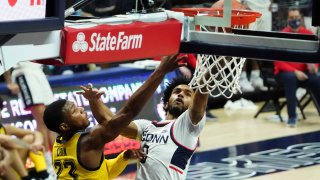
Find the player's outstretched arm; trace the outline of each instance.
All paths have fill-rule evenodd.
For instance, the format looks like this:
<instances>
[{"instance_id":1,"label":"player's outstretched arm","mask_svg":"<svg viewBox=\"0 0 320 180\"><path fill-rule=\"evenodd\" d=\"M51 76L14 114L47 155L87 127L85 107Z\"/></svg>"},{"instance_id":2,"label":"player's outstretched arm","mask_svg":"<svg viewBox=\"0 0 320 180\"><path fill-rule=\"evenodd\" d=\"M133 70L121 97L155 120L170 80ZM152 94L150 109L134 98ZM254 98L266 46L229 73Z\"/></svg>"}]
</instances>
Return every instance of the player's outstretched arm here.
<instances>
[{"instance_id":1,"label":"player's outstretched arm","mask_svg":"<svg viewBox=\"0 0 320 180\"><path fill-rule=\"evenodd\" d=\"M195 94L191 105L189 109L189 113L192 123L195 125L199 123L203 117L206 111L207 104L208 100L208 94L203 94L197 89L195 92ZM216 73L216 69L210 69L211 73L210 73L208 72L203 75L207 78L204 79L208 79L208 78L212 72L213 74ZM205 87L201 90L202 92L206 92L207 91ZM202 77L201 79L202 83L204 83Z\"/></svg>"},{"instance_id":2,"label":"player's outstretched arm","mask_svg":"<svg viewBox=\"0 0 320 180\"><path fill-rule=\"evenodd\" d=\"M119 112L112 117L110 121L105 121L94 128L91 132L90 139L89 138L91 148L103 148L105 143L111 141L117 137L124 128L126 128L133 119L141 110L145 104L154 93L157 88L162 81L166 73L170 72L179 67L186 65L185 63L179 64L179 61L185 57L177 58L177 54L173 56L167 56L163 57L161 63L157 68L129 99L125 104L119 111Z\"/></svg>"},{"instance_id":3,"label":"player's outstretched arm","mask_svg":"<svg viewBox=\"0 0 320 180\"><path fill-rule=\"evenodd\" d=\"M201 94L199 90L196 90L192 104L191 104L189 113L192 123L196 125L197 124L198 124L203 117L206 111L207 104L208 98L208 94Z\"/></svg>"}]
</instances>

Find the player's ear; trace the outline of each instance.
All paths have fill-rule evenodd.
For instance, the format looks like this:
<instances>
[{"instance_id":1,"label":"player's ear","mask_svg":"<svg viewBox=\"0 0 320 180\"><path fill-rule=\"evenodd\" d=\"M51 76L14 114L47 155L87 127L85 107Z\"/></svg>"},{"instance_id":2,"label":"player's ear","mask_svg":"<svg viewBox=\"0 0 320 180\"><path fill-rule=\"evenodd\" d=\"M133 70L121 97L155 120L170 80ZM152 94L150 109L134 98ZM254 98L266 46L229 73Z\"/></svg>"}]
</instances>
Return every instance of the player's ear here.
<instances>
[{"instance_id":1,"label":"player's ear","mask_svg":"<svg viewBox=\"0 0 320 180\"><path fill-rule=\"evenodd\" d=\"M65 132L69 130L70 130L70 128L67 124L63 122L63 124L62 122L59 126L60 131Z\"/></svg>"}]
</instances>

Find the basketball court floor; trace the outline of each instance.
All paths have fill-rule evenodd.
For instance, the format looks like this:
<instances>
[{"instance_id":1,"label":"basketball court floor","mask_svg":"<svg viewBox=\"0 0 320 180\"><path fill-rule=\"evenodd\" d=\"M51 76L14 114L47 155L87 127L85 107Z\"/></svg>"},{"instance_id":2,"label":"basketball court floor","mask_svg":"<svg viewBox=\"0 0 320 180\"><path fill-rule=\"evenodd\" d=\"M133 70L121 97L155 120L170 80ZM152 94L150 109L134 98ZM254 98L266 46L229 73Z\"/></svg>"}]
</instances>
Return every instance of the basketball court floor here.
<instances>
[{"instance_id":1,"label":"basketball court floor","mask_svg":"<svg viewBox=\"0 0 320 180\"><path fill-rule=\"evenodd\" d=\"M257 153L263 151L276 150L272 152L277 152L281 149L285 150L294 145L303 144L304 149L308 149L308 146L315 146L310 149L320 147L319 139L320 135L320 118L314 106L311 102L305 111L307 118L306 120L300 120L298 125L295 129L287 127L277 119L271 118L275 112L263 113L256 119L253 118L256 110L229 110L219 109L211 111L220 118L215 122L208 122L200 137L200 146L198 151L203 152L211 152L210 156L215 157L222 149L228 149L228 154L222 155L220 159L214 158L214 162L223 163L227 163L221 160L229 156L238 157L242 155L248 156L252 156L253 153ZM314 162L307 165L297 162L297 166L283 170L278 169L269 173L263 173L261 172L243 179L265 180L289 179L292 180L311 180L320 179L319 165L314 155L309 160ZM266 164L266 159L254 159L253 164L257 164L262 162L267 166L274 168L278 166L276 158L272 159L271 153L263 153L271 158ZM277 161L287 161L290 165L291 160L296 160L302 158L289 152L285 152L279 157ZM237 175L229 175L230 179L242 179ZM223 177L219 178L218 172L215 179L224 179ZM285 116L287 112L283 111L281 115ZM245 156L243 159L252 159ZM259 103L256 105L260 106L263 104ZM290 160L283 157L290 157ZM241 165L234 165L241 168ZM204 176L198 179L204 179ZM306 143L313 143L311 144L304 144ZM223 173L219 175L226 175ZM301 153L301 155L306 153Z\"/></svg>"},{"instance_id":2,"label":"basketball court floor","mask_svg":"<svg viewBox=\"0 0 320 180\"><path fill-rule=\"evenodd\" d=\"M320 145L319 141L320 135L320 118L313 104L311 102L305 110L306 120L300 120L296 128L291 128L287 127L273 116L274 112L261 113L257 119L253 118L257 110L235 110L215 109L211 112L220 118L216 121L207 123L200 137L200 146L197 150L192 159L188 174L187 179L241 179L264 180L281 180L285 179L296 180L315 180L320 178L319 164L320 162ZM133 179L134 173L130 175L124 176L117 179ZM282 112L282 117L286 116L285 107ZM263 103L255 103L259 107Z\"/></svg>"}]
</instances>

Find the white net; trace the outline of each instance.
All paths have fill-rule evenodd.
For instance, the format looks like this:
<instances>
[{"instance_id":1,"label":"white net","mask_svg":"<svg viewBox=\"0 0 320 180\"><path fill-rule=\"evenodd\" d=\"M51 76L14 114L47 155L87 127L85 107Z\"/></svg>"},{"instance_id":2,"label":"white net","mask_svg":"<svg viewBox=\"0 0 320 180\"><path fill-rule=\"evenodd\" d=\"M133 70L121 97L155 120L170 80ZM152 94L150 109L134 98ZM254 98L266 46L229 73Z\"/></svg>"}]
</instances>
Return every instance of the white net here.
<instances>
[{"instance_id":1,"label":"white net","mask_svg":"<svg viewBox=\"0 0 320 180\"><path fill-rule=\"evenodd\" d=\"M223 56L219 56L202 54L197 56L197 63L195 72L192 80L189 85L194 89L199 89L200 92L204 94L209 94L213 97L217 97L221 95L225 96L227 98L231 98L233 94L238 93L236 92L241 92L239 82L240 75L246 58L231 57ZM204 75L207 73L208 71L208 75Z\"/></svg>"},{"instance_id":2,"label":"white net","mask_svg":"<svg viewBox=\"0 0 320 180\"><path fill-rule=\"evenodd\" d=\"M221 56L205 54L201 54L197 56L197 62L195 72L189 86L194 89L199 89L200 92L204 94L209 94L213 97L217 97L222 95L227 98L231 98L235 94L241 91L239 83L241 72L246 59L241 57L235 57ZM201 30L214 32L229 33L226 29L221 27L207 28L201 25ZM241 24L241 26L235 26L234 28L244 29L248 27ZM206 75L204 74L209 73Z\"/></svg>"}]
</instances>

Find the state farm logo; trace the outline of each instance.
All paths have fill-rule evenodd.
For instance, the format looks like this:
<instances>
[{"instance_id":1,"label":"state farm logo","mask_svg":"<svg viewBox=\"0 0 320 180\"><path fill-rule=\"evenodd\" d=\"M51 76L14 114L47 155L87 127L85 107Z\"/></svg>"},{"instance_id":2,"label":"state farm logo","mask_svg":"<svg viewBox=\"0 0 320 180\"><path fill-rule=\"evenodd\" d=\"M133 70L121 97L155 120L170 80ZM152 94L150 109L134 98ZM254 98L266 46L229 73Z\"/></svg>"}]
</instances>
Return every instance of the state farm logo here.
<instances>
[{"instance_id":1,"label":"state farm logo","mask_svg":"<svg viewBox=\"0 0 320 180\"><path fill-rule=\"evenodd\" d=\"M30 6L39 5L43 4L42 1L44 0L30 0ZM12 7L14 7L18 1L19 0L8 0L9 5Z\"/></svg>"},{"instance_id":2,"label":"state farm logo","mask_svg":"<svg viewBox=\"0 0 320 180\"><path fill-rule=\"evenodd\" d=\"M125 32L121 31L115 35L110 32L109 32L105 35L100 34L102 33L92 33L90 39L89 43L87 42L85 38L86 38L85 34L83 32L79 32L77 35L76 40L72 45L72 50L75 52L86 52L89 50L90 52L99 51L104 51L127 50L140 49L142 46L143 39L143 35L141 34L133 34L127 35Z\"/></svg>"},{"instance_id":3,"label":"state farm logo","mask_svg":"<svg viewBox=\"0 0 320 180\"><path fill-rule=\"evenodd\" d=\"M77 34L77 40L72 44L72 48L74 52L79 52L79 50L82 52L86 52L88 49L88 44L85 40L85 34L82 32L81 32Z\"/></svg>"}]
</instances>

